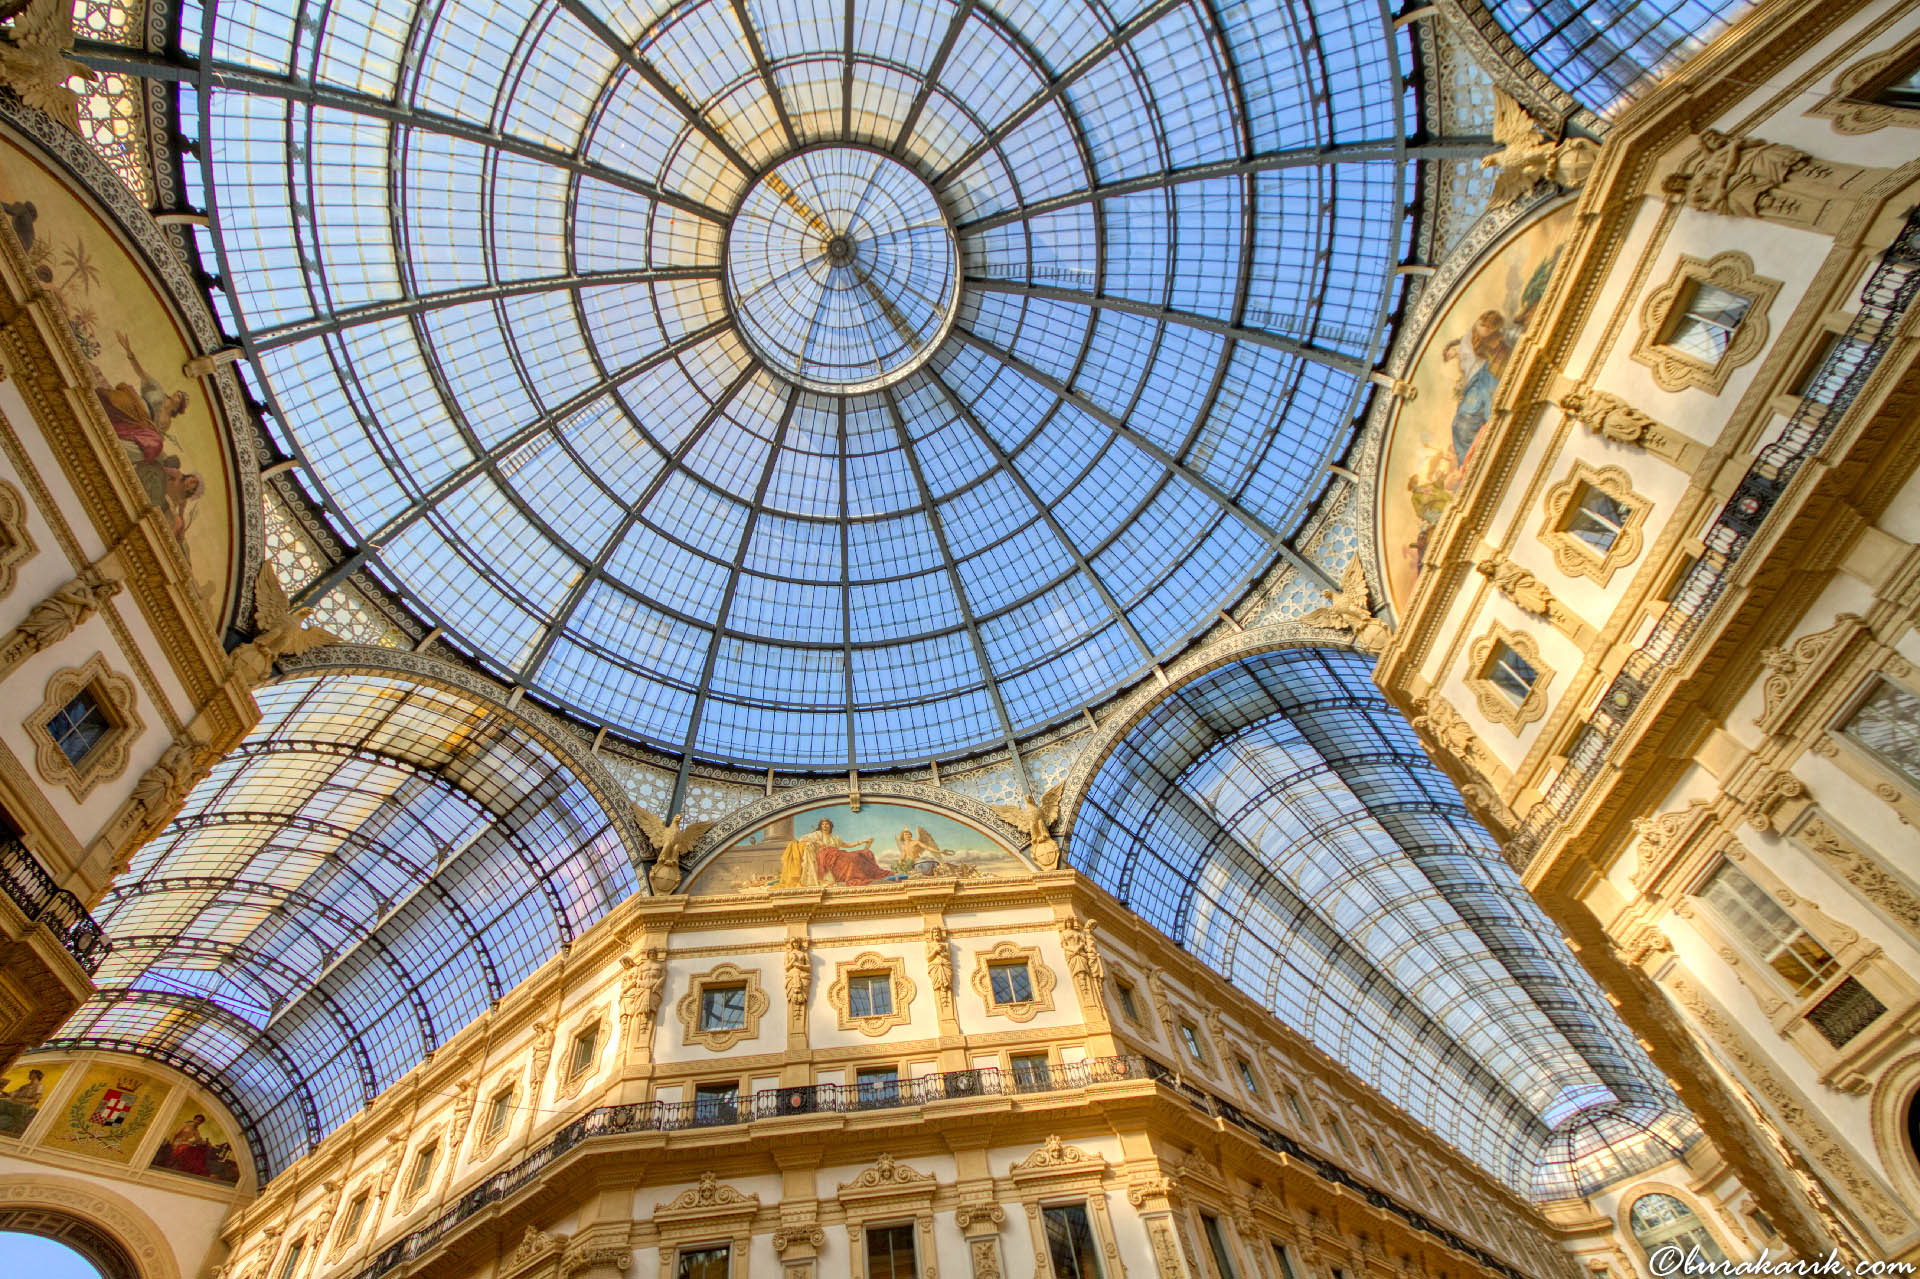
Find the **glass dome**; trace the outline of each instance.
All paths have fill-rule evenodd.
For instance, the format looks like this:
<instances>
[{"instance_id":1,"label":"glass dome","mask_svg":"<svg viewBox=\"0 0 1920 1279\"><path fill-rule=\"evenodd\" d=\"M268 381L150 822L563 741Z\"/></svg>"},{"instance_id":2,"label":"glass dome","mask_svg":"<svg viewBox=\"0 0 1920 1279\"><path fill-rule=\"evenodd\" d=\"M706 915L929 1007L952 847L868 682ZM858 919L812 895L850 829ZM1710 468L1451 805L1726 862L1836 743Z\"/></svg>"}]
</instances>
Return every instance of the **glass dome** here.
<instances>
[{"instance_id":1,"label":"glass dome","mask_svg":"<svg viewBox=\"0 0 1920 1279\"><path fill-rule=\"evenodd\" d=\"M1349 439L1394 309L1418 183L1411 41L1375 3L1028 0L550 2L364 0L299 11L288 0L228 0L183 10L182 43L200 59L182 94L189 189L204 190L224 312L263 378L274 433L351 552L319 588L364 568L471 658L547 703L658 749L744 765L826 770L924 762L1015 742L1109 696L1179 650L1272 563Z\"/></svg>"}]
</instances>

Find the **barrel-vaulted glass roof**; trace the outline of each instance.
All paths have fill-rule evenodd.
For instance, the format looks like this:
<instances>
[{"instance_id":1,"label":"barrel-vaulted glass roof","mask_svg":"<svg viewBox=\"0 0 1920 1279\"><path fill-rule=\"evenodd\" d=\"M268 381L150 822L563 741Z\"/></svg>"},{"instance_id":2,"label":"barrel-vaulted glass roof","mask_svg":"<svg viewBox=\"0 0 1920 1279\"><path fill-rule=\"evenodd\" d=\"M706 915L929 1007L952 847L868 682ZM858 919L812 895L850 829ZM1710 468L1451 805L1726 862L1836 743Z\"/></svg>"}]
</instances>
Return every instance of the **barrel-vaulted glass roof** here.
<instances>
[{"instance_id":1,"label":"barrel-vaulted glass roof","mask_svg":"<svg viewBox=\"0 0 1920 1279\"><path fill-rule=\"evenodd\" d=\"M1486 0L1487 8L1527 58L1575 100L1603 117L1612 117L1688 57L1696 53L1754 7L1754 0Z\"/></svg>"},{"instance_id":2,"label":"barrel-vaulted glass roof","mask_svg":"<svg viewBox=\"0 0 1920 1279\"><path fill-rule=\"evenodd\" d=\"M1077 867L1403 1109L1523 1194L1532 1191L1558 1131L1599 1106L1661 1115L1679 1105L1449 781L1370 682L1371 658L1346 650L1299 648L1249 657L1179 686L1129 730L1097 772L1073 822L1070 847Z\"/></svg>"},{"instance_id":3,"label":"barrel-vaulted glass roof","mask_svg":"<svg viewBox=\"0 0 1920 1279\"><path fill-rule=\"evenodd\" d=\"M243 1123L263 1180L312 1147L638 887L621 836L580 772L528 731L525 720L457 693L387 675L338 673L293 677L258 690L262 722L191 794L182 812L140 852L94 911L112 941L92 996L61 1030L54 1046L112 1048L164 1059L213 1087Z\"/></svg>"},{"instance_id":4,"label":"barrel-vaulted glass roof","mask_svg":"<svg viewBox=\"0 0 1920 1279\"><path fill-rule=\"evenodd\" d=\"M1180 648L1273 561L1349 437L1396 304L1422 147L1409 36L1376 0L341 0L189 0L182 10L187 183L210 210L222 310L263 378L275 433L350 551L311 593L365 568L472 658L543 700L645 744L714 760L824 770L924 761L1015 741L1108 696Z\"/></svg>"}]
</instances>

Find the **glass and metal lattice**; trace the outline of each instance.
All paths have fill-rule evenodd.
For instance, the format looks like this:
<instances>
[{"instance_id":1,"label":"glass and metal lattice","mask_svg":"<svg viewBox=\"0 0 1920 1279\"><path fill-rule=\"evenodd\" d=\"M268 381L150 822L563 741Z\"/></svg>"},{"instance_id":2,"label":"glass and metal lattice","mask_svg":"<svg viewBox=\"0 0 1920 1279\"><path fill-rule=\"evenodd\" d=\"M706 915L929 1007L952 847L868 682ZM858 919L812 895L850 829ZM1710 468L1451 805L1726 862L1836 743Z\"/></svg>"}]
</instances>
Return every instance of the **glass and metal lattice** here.
<instances>
[{"instance_id":1,"label":"glass and metal lattice","mask_svg":"<svg viewBox=\"0 0 1920 1279\"><path fill-rule=\"evenodd\" d=\"M182 811L141 850L94 910L114 941L95 978L97 990L61 1029L53 1046L129 1051L165 1061L215 1090L240 1120L263 1177L285 1168L639 887L604 796L521 720L453 691L384 674L297 675L257 690L262 722L190 794ZM502 1124L513 1104L510 1093L496 1107Z\"/></svg>"},{"instance_id":2,"label":"glass and metal lattice","mask_svg":"<svg viewBox=\"0 0 1920 1279\"><path fill-rule=\"evenodd\" d=\"M1296 648L1245 658L1177 688L1131 728L1091 780L1070 834L1078 868L1203 962L1222 973L1404 1110L1521 1193L1558 1188L1541 1168L1567 1156L1555 1136L1599 1107L1643 1123L1680 1107L1627 1031L1407 725L1372 687L1368 657L1346 650Z\"/></svg>"},{"instance_id":3,"label":"glass and metal lattice","mask_svg":"<svg viewBox=\"0 0 1920 1279\"><path fill-rule=\"evenodd\" d=\"M311 591L364 570L490 673L631 740L720 762L821 771L915 763L1003 746L1103 700L1179 650L1275 561L1350 435L1397 302L1424 149L1411 88L1412 36L1364 0L1289 0L1277 7L1164 0L1113 6L1086 0L609 3L605 0L425 0L302 11L277 0L220 0L183 10L181 120L189 201L212 214L200 244L271 408L270 428L349 549Z\"/></svg>"}]
</instances>

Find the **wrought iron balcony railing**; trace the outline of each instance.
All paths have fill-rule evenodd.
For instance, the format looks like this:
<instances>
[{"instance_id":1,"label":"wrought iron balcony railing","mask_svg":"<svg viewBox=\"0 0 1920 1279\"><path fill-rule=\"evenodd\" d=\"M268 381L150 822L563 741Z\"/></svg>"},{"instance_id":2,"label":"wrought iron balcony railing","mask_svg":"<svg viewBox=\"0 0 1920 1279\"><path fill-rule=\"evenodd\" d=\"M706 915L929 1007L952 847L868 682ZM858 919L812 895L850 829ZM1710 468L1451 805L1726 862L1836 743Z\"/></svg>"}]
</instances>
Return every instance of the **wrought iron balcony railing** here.
<instances>
[{"instance_id":1,"label":"wrought iron balcony railing","mask_svg":"<svg viewBox=\"0 0 1920 1279\"><path fill-rule=\"evenodd\" d=\"M104 959L108 946L100 926L72 893L59 887L33 854L15 837L0 834L0 887L31 921L39 922L55 935L85 971L92 975Z\"/></svg>"},{"instance_id":2,"label":"wrought iron balcony railing","mask_svg":"<svg viewBox=\"0 0 1920 1279\"><path fill-rule=\"evenodd\" d=\"M683 1102L632 1103L598 1108L560 1129L545 1145L466 1191L434 1220L383 1249L353 1279L376 1279L426 1254L462 1223L538 1178L547 1167L579 1144L597 1137L733 1125L815 1114L871 1111L987 1097L1058 1092L1104 1083L1139 1080L1158 1083L1207 1115L1234 1124L1269 1149L1290 1157L1323 1179L1342 1186L1505 1279L1533 1278L1283 1133L1273 1130L1237 1107L1202 1090L1154 1059L1129 1054L1055 1066L973 1069L882 1083L804 1086L763 1090L744 1097L711 1096Z\"/></svg>"},{"instance_id":3,"label":"wrought iron balcony railing","mask_svg":"<svg viewBox=\"0 0 1920 1279\"><path fill-rule=\"evenodd\" d=\"M1920 208L1915 208L1862 287L1858 311L1842 338L1831 345L1803 392L1797 407L1780 436L1760 451L1704 536L1705 549L1687 572L1667 609L1612 681L1558 776L1516 830L1507 848L1508 859L1522 872L1550 835L1559 828L1600 773L1616 741L1623 737L1660 677L1671 670L1725 594L1747 550L1795 476L1827 444L1890 348L1920 288Z\"/></svg>"}]
</instances>

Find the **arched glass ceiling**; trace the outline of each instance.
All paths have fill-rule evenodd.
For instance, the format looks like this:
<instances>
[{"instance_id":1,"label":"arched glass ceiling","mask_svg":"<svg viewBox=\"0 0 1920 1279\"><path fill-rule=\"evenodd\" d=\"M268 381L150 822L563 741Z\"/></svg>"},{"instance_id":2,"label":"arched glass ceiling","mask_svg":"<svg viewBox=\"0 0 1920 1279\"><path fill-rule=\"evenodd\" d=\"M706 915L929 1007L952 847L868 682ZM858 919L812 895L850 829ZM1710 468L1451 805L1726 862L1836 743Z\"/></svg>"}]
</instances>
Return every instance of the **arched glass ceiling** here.
<instances>
[{"instance_id":1,"label":"arched glass ceiling","mask_svg":"<svg viewBox=\"0 0 1920 1279\"><path fill-rule=\"evenodd\" d=\"M583 0L389 0L298 7L289 0L221 0L184 11L182 45L200 57L183 93L189 188L205 194L227 314L265 380L281 440L355 552L316 591L365 566L492 671L589 720L663 749L745 764L824 769L912 762L993 746L1073 715L1176 651L1272 561L1347 438L1385 340L1417 187L1411 39L1374 0L690 0L674 5Z\"/></svg>"},{"instance_id":2,"label":"arched glass ceiling","mask_svg":"<svg viewBox=\"0 0 1920 1279\"><path fill-rule=\"evenodd\" d=\"M1614 116L1657 79L1702 48L1753 7L1753 0L1487 0L1487 7L1524 54L1571 97L1603 117Z\"/></svg>"},{"instance_id":3,"label":"arched glass ceiling","mask_svg":"<svg viewBox=\"0 0 1920 1279\"><path fill-rule=\"evenodd\" d=\"M1077 867L1417 1119L1524 1194L1555 1129L1590 1107L1625 1102L1669 1106L1670 1093L1443 774L1432 764L1407 725L1372 688L1369 658L1345 650L1287 649L1241 660L1176 689L1133 726L1097 771L1073 822L1070 848Z\"/></svg>"},{"instance_id":4,"label":"arched glass ceiling","mask_svg":"<svg viewBox=\"0 0 1920 1279\"><path fill-rule=\"evenodd\" d=\"M262 723L193 791L178 817L144 848L94 911L113 942L93 995L59 1032L55 1046L108 1047L158 1056L215 1084L243 1122L264 1177L297 1158L638 887L623 844L602 806L577 773L529 733L520 719L435 687L384 676L339 673L291 678L258 690Z\"/></svg>"},{"instance_id":5,"label":"arched glass ceiling","mask_svg":"<svg viewBox=\"0 0 1920 1279\"><path fill-rule=\"evenodd\" d=\"M1703 1135L1696 1122L1685 1113L1648 1104L1627 1103L1585 1111L1573 1122L1563 1125L1554 1135L1535 1170L1531 1196L1538 1202L1582 1198L1601 1188L1679 1158Z\"/></svg>"}]
</instances>

